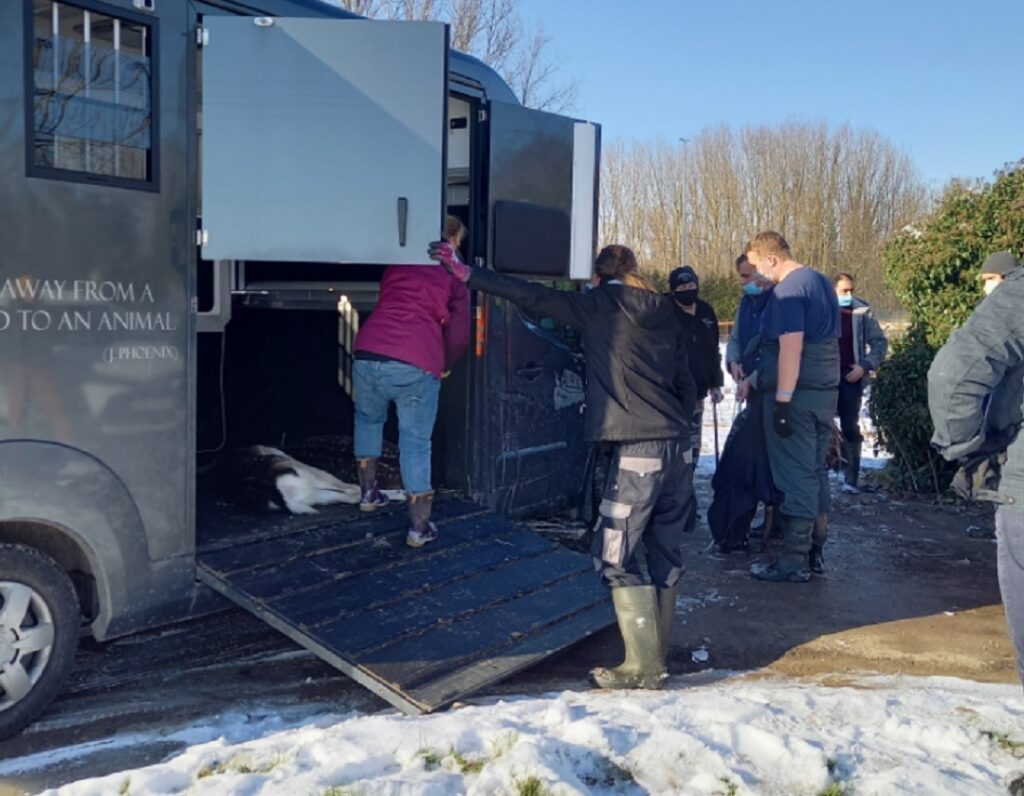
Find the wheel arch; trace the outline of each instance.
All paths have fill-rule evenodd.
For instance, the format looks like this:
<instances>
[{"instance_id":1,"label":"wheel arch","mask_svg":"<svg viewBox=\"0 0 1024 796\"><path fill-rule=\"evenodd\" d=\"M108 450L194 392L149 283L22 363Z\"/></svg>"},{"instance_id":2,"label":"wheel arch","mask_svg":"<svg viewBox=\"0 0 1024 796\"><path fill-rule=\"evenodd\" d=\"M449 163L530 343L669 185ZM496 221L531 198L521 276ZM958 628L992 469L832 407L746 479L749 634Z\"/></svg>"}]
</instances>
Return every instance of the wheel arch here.
<instances>
[{"instance_id":1,"label":"wheel arch","mask_svg":"<svg viewBox=\"0 0 1024 796\"><path fill-rule=\"evenodd\" d=\"M148 594L147 577L151 570L145 529L134 501L122 481L106 465L88 453L62 445L27 441L0 442L0 541L23 544L50 555L70 576L77 589L82 578L92 581L95 600L82 606L96 606L90 627L98 641L134 629L138 621L133 614L146 615L159 595Z\"/></svg>"},{"instance_id":2,"label":"wheel arch","mask_svg":"<svg viewBox=\"0 0 1024 796\"><path fill-rule=\"evenodd\" d=\"M51 523L37 520L20 519L0 521L0 543L15 544L32 548L50 557L68 576L78 596L80 609L84 621L93 622L99 614L100 597L96 571L95 556L86 543L70 530Z\"/></svg>"}]
</instances>

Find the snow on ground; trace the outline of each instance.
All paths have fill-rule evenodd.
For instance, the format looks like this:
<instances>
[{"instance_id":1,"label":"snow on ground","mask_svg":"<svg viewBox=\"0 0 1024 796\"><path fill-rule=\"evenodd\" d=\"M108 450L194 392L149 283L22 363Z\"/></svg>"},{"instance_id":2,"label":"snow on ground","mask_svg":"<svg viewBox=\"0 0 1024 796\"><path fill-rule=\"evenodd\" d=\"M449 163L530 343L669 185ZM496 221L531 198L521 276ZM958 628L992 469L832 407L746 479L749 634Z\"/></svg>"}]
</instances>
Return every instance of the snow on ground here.
<instances>
[{"instance_id":1,"label":"snow on ground","mask_svg":"<svg viewBox=\"0 0 1024 796\"><path fill-rule=\"evenodd\" d=\"M485 701L433 716L407 717L395 714L316 716L291 727L278 716L227 716L159 738L179 737L191 746L161 764L67 785L50 793L63 796L189 794L341 796L360 794L767 794L962 794L966 796L1006 793L1007 782L1024 768L1015 755L1024 753L1024 699L1018 686L980 684L948 678L865 678L844 687L826 687L785 679L759 680L707 673L673 679L669 690L658 692L567 692L540 697ZM15 773L19 760L0 763L0 775Z\"/></svg>"}]
</instances>

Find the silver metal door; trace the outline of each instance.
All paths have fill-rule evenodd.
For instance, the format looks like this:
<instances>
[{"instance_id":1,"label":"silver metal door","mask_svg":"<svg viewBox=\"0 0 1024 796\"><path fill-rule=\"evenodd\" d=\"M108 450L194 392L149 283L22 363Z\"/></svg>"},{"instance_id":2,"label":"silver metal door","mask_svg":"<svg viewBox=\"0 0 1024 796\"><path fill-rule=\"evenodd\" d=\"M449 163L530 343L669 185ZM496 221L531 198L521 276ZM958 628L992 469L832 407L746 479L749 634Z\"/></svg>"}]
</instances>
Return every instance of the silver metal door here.
<instances>
[{"instance_id":1,"label":"silver metal door","mask_svg":"<svg viewBox=\"0 0 1024 796\"><path fill-rule=\"evenodd\" d=\"M207 17L204 21L203 69L202 200L204 259L429 264L425 249L443 229L448 35L444 24L287 18Z\"/></svg>"}]
</instances>

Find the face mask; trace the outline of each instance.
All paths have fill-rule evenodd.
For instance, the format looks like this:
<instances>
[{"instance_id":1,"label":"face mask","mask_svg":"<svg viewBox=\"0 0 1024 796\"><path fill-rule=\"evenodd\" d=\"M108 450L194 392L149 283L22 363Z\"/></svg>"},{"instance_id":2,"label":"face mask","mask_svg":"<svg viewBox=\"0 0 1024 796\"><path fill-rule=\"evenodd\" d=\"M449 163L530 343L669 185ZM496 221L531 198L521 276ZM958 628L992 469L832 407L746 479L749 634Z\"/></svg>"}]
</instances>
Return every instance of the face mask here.
<instances>
[{"instance_id":1,"label":"face mask","mask_svg":"<svg viewBox=\"0 0 1024 796\"><path fill-rule=\"evenodd\" d=\"M674 298L676 302L683 306L691 306L696 302L698 291L696 290L689 290L685 291L679 291L674 293Z\"/></svg>"},{"instance_id":2,"label":"face mask","mask_svg":"<svg viewBox=\"0 0 1024 796\"><path fill-rule=\"evenodd\" d=\"M838 303L840 307L847 308L852 307L853 303L853 299L852 295L850 296L838 296Z\"/></svg>"},{"instance_id":3,"label":"face mask","mask_svg":"<svg viewBox=\"0 0 1024 796\"><path fill-rule=\"evenodd\" d=\"M763 287L755 281L751 281L746 283L742 286L742 290L745 295L752 296L756 296L761 295L764 291Z\"/></svg>"},{"instance_id":4,"label":"face mask","mask_svg":"<svg viewBox=\"0 0 1024 796\"><path fill-rule=\"evenodd\" d=\"M997 288L1000 283L1000 280L987 280L983 282L983 289L985 294L989 295Z\"/></svg>"}]
</instances>

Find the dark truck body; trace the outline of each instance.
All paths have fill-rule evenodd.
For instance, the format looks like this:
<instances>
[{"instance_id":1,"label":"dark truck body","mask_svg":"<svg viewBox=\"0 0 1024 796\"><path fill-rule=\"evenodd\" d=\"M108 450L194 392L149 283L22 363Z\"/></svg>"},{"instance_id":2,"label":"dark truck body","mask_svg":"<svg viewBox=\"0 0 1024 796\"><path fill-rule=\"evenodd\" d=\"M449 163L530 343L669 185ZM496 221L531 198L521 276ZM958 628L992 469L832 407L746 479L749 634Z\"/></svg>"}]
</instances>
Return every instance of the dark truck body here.
<instances>
[{"instance_id":1,"label":"dark truck body","mask_svg":"<svg viewBox=\"0 0 1024 796\"><path fill-rule=\"evenodd\" d=\"M386 44L397 23L367 22L312 0L178 1L95 0L11 0L0 5L0 258L0 544L29 546L51 558L73 582L87 630L100 641L208 610L217 599L197 578L197 555L231 544L204 522L199 485L204 467L231 445L277 442L306 435L351 433L351 316L371 311L382 267L390 262L426 263L423 238L435 238L446 210L462 216L471 230L467 253L477 264L568 283L588 276L596 238L598 127L521 107L501 79L473 57L449 51L444 26L418 27L409 50ZM493 510L514 516L567 504L582 491L586 453L582 438L582 361L571 333L524 316L508 303L474 295L474 338L463 362L445 382L435 439L435 482ZM439 123L435 142L402 119L361 153L313 113L302 138L284 140L303 124L302 90L325 91L337 79L387 124L373 97L391 92L426 62L437 88L421 112ZM384 37L351 66L351 78L309 56L330 43L334 25L351 44L325 49L327 61L371 31ZM386 179L400 179L419 171L418 184L383 197L388 211L361 222ZM331 172L346 175L345 190L325 204L301 206ZM285 27L283 67L249 39ZM84 31L119 44L114 66L99 63L98 46L78 41ZM272 207L249 183L261 176L281 182ZM362 247L346 223L371 224L364 238L389 241L386 247ZM515 250L528 235L545 256L522 263ZM256 87L245 85L244 57L268 74ZM62 95L60 82L78 68L77 88ZM235 95L255 100L255 111L235 108ZM112 74L116 87L101 96L97 86ZM48 12L61 32L47 43ZM307 49L292 47L302 36L313 37ZM66 35L78 48L62 53ZM350 309L339 316L341 295Z\"/></svg>"}]
</instances>

